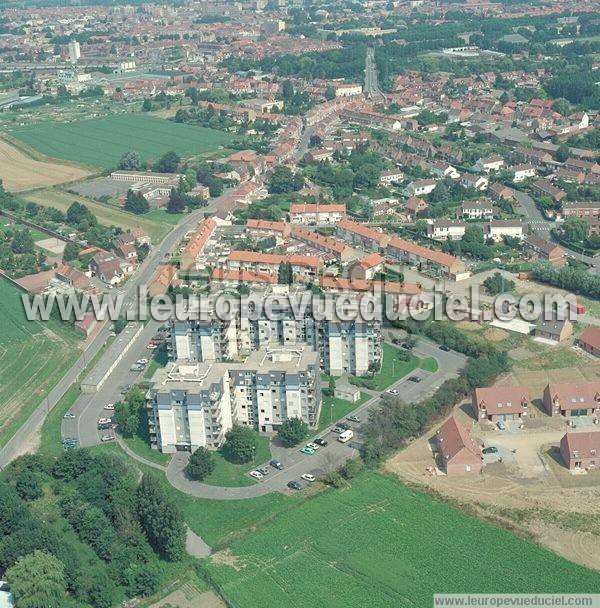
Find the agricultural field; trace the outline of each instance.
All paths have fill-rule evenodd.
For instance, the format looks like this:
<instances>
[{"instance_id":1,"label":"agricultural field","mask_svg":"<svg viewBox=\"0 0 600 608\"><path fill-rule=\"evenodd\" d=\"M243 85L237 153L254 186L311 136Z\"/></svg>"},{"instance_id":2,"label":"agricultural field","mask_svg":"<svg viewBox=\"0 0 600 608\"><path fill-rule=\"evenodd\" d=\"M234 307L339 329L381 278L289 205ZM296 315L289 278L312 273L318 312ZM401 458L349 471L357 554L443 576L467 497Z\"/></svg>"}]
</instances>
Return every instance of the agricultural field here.
<instances>
[{"instance_id":1,"label":"agricultural field","mask_svg":"<svg viewBox=\"0 0 600 608\"><path fill-rule=\"evenodd\" d=\"M508 593L593 593L600 583L600 574L571 563L537 545L457 510L442 502L400 484L390 477L374 472L368 472L355 479L347 490L329 490L286 512L212 556L206 566L207 574L228 602L239 608L270 606L305 606L307 589L318 604L330 607L365 606L376 608L431 605L435 592ZM490 572L503 572L501 577L490 576Z\"/></svg>"},{"instance_id":2,"label":"agricultural field","mask_svg":"<svg viewBox=\"0 0 600 608\"><path fill-rule=\"evenodd\" d=\"M137 150L144 161L155 159L166 152L173 150L184 156L200 156L210 153L231 142L232 136L221 131L173 122L143 114L128 114L64 123L56 123L50 122L14 128L9 134L28 146L49 157L77 162L90 167L108 168L115 167L123 153L129 150Z\"/></svg>"},{"instance_id":3,"label":"agricultural field","mask_svg":"<svg viewBox=\"0 0 600 608\"><path fill-rule=\"evenodd\" d=\"M9 191L16 192L43 187L47 187L82 179L89 175L89 171L82 168L41 159L33 158L6 141L0 139L0 178L3 182L4 187Z\"/></svg>"},{"instance_id":4,"label":"agricultural field","mask_svg":"<svg viewBox=\"0 0 600 608\"><path fill-rule=\"evenodd\" d=\"M75 194L58 189L49 189L33 191L23 194L22 199L31 201L43 206L53 207L65 212L75 200L83 204L97 217L100 224L107 226L114 225L126 230L136 227L144 229L151 237L154 243L159 243L172 228L173 223L179 220L181 216L171 215L159 210L146 215L136 215L128 212L116 206L106 204Z\"/></svg>"},{"instance_id":5,"label":"agricultural field","mask_svg":"<svg viewBox=\"0 0 600 608\"><path fill-rule=\"evenodd\" d=\"M4 279L0 279L0 373L0 446L4 444L27 418L78 357L80 353L79 345L80 340L74 332L54 321L46 323L29 322L25 316L20 299L20 292L14 286Z\"/></svg>"}]
</instances>

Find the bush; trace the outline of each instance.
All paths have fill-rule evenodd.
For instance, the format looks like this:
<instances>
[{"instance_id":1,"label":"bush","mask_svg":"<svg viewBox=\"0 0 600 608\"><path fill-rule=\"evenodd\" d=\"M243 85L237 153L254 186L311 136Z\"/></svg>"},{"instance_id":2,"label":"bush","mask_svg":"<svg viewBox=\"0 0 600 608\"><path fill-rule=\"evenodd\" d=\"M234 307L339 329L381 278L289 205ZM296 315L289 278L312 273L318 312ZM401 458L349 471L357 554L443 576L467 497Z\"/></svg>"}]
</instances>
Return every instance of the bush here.
<instances>
[{"instance_id":1,"label":"bush","mask_svg":"<svg viewBox=\"0 0 600 608\"><path fill-rule=\"evenodd\" d=\"M286 420L281 424L278 430L278 435L282 443L286 447L293 447L299 444L302 440L306 438L308 434L308 425L299 418L295 417Z\"/></svg>"},{"instance_id":2,"label":"bush","mask_svg":"<svg viewBox=\"0 0 600 608\"><path fill-rule=\"evenodd\" d=\"M235 464L244 464L252 461L256 453L257 447L258 434L252 428L237 425L228 431L225 437L225 442L222 449L222 453L227 460Z\"/></svg>"},{"instance_id":3,"label":"bush","mask_svg":"<svg viewBox=\"0 0 600 608\"><path fill-rule=\"evenodd\" d=\"M186 467L186 473L191 479L200 481L204 479L212 473L215 467L215 460L213 454L207 449L203 447L199 447L191 456Z\"/></svg>"}]
</instances>

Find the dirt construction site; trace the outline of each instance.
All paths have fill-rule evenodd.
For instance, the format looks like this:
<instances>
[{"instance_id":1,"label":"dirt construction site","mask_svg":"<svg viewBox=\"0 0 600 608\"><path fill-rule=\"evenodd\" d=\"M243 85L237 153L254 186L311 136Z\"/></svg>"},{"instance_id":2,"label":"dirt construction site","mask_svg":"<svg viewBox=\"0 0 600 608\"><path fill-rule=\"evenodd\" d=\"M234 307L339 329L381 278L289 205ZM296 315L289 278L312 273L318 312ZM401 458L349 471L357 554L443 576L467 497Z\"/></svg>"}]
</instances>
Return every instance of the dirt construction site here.
<instances>
[{"instance_id":1,"label":"dirt construction site","mask_svg":"<svg viewBox=\"0 0 600 608\"><path fill-rule=\"evenodd\" d=\"M475 421L470 400L460 403L452 412L482 447L495 446L497 454L484 456L485 465L481 474L448 477L435 466L435 435L439 424L386 462L385 468L406 482L420 486L482 516L516 529L572 561L600 570L600 524L597 520L598 504L600 497L600 470L571 473L562 462L558 447L561 438L570 428L564 418L550 418L542 408L541 399L544 387L550 382L572 382L595 380L600 374L600 363L580 368L551 369L534 371L516 370L497 380L496 386L524 385L529 387L533 405L522 430L517 425L502 432L492 425L482 426ZM575 431L600 430L589 417L577 421Z\"/></svg>"}]
</instances>

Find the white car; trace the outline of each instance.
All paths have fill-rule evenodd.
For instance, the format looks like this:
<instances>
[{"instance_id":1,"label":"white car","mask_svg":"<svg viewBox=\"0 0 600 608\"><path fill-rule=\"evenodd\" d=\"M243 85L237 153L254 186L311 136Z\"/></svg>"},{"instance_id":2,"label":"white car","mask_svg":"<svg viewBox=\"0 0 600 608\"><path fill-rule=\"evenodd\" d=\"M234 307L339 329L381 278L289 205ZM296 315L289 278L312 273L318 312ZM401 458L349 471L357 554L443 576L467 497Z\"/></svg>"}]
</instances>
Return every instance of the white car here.
<instances>
[{"instance_id":1,"label":"white car","mask_svg":"<svg viewBox=\"0 0 600 608\"><path fill-rule=\"evenodd\" d=\"M394 395L398 395L399 393L400 392L396 389L388 389L386 392L389 394Z\"/></svg>"},{"instance_id":2,"label":"white car","mask_svg":"<svg viewBox=\"0 0 600 608\"><path fill-rule=\"evenodd\" d=\"M309 443L308 442L307 447L309 447L316 451L317 450L321 447L320 446L314 443Z\"/></svg>"},{"instance_id":3,"label":"white car","mask_svg":"<svg viewBox=\"0 0 600 608\"><path fill-rule=\"evenodd\" d=\"M147 365L149 361L147 358L141 358L136 361L137 364L142 365Z\"/></svg>"},{"instance_id":4,"label":"white car","mask_svg":"<svg viewBox=\"0 0 600 608\"><path fill-rule=\"evenodd\" d=\"M301 474L301 478L306 481L310 482L314 482L316 479L317 478L313 475L308 473L306 473L302 475Z\"/></svg>"},{"instance_id":5,"label":"white car","mask_svg":"<svg viewBox=\"0 0 600 608\"><path fill-rule=\"evenodd\" d=\"M110 403L104 406L104 410L114 410L115 408L114 404Z\"/></svg>"},{"instance_id":6,"label":"white car","mask_svg":"<svg viewBox=\"0 0 600 608\"><path fill-rule=\"evenodd\" d=\"M113 441L115 438L115 436L111 434L106 434L108 435L102 435L101 440L103 442Z\"/></svg>"},{"instance_id":7,"label":"white car","mask_svg":"<svg viewBox=\"0 0 600 608\"><path fill-rule=\"evenodd\" d=\"M109 418L101 418L98 420L98 424L109 424L111 423L111 419Z\"/></svg>"},{"instance_id":8,"label":"white car","mask_svg":"<svg viewBox=\"0 0 600 608\"><path fill-rule=\"evenodd\" d=\"M254 470L249 472L249 475L254 478L258 480L258 479L262 479L263 475L258 471Z\"/></svg>"},{"instance_id":9,"label":"white car","mask_svg":"<svg viewBox=\"0 0 600 608\"><path fill-rule=\"evenodd\" d=\"M63 417L63 418L68 419L73 419L77 416L75 414L69 411L70 412L65 413Z\"/></svg>"}]
</instances>

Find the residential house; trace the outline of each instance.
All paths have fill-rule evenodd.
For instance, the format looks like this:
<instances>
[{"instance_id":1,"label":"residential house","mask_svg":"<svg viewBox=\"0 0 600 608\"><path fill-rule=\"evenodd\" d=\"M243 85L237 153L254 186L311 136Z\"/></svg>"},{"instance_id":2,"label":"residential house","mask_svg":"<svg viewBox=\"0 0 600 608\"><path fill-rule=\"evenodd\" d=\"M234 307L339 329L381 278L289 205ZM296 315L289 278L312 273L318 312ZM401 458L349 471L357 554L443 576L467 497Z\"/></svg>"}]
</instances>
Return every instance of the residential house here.
<instances>
[{"instance_id":1,"label":"residential house","mask_svg":"<svg viewBox=\"0 0 600 608\"><path fill-rule=\"evenodd\" d=\"M425 196L429 194L435 190L437 184L435 180L431 179L422 179L411 182L407 187L407 192L409 196Z\"/></svg>"},{"instance_id":2,"label":"residential house","mask_svg":"<svg viewBox=\"0 0 600 608\"><path fill-rule=\"evenodd\" d=\"M422 199L418 197L411 196L406 203L406 211L409 216L414 219L418 213L425 211L429 206L427 202Z\"/></svg>"},{"instance_id":3,"label":"residential house","mask_svg":"<svg viewBox=\"0 0 600 608\"><path fill-rule=\"evenodd\" d=\"M479 422L485 421L495 423L499 421L519 420L527 418L531 401L528 386L493 386L473 389L472 398L472 405L475 416Z\"/></svg>"},{"instance_id":4,"label":"residential house","mask_svg":"<svg viewBox=\"0 0 600 608\"><path fill-rule=\"evenodd\" d=\"M443 178L457 179L460 177L460 173L451 165L447 163L439 161L434 161L429 164L429 169L436 177Z\"/></svg>"},{"instance_id":5,"label":"residential house","mask_svg":"<svg viewBox=\"0 0 600 608\"><path fill-rule=\"evenodd\" d=\"M102 251L93 256L89 263L89 269L91 273L105 283L114 285L120 283L124 277L124 272L121 266L121 260L113 253Z\"/></svg>"},{"instance_id":6,"label":"residential house","mask_svg":"<svg viewBox=\"0 0 600 608\"><path fill-rule=\"evenodd\" d=\"M556 416L561 415L567 417L588 416L597 415L600 405L600 382L596 381L591 382L571 383L552 383L547 385L543 394L543 403L544 407L550 416Z\"/></svg>"},{"instance_id":7,"label":"residential house","mask_svg":"<svg viewBox=\"0 0 600 608\"><path fill-rule=\"evenodd\" d=\"M441 466L448 476L480 473L483 465L482 456L480 447L470 434L469 430L452 416L443 423L436 433L436 439Z\"/></svg>"},{"instance_id":8,"label":"residential house","mask_svg":"<svg viewBox=\"0 0 600 608\"><path fill-rule=\"evenodd\" d=\"M556 318L548 320L544 319L542 315L537 322L534 332L535 337L541 338L555 342L561 342L570 337L573 332L573 327L571 321L567 318L560 320Z\"/></svg>"},{"instance_id":9,"label":"residential house","mask_svg":"<svg viewBox=\"0 0 600 608\"><path fill-rule=\"evenodd\" d=\"M489 196L494 200L498 201L502 200L506 200L510 201L514 199L514 193L512 189L498 182L493 184L489 186L488 191Z\"/></svg>"},{"instance_id":10,"label":"residential house","mask_svg":"<svg viewBox=\"0 0 600 608\"><path fill-rule=\"evenodd\" d=\"M385 258L380 253L372 253L352 263L349 267L348 274L351 279L367 280L371 280L379 273L383 271Z\"/></svg>"},{"instance_id":11,"label":"residential house","mask_svg":"<svg viewBox=\"0 0 600 608\"><path fill-rule=\"evenodd\" d=\"M526 237L523 242L525 250L528 251L532 258L545 260L552 264L552 265L561 267L567 265L567 258L566 251L561 247L534 234Z\"/></svg>"},{"instance_id":12,"label":"residential house","mask_svg":"<svg viewBox=\"0 0 600 608\"><path fill-rule=\"evenodd\" d=\"M489 182L488 178L481 175L476 175L465 173L461 176L459 184L465 188L472 188L479 191L483 191L487 189Z\"/></svg>"},{"instance_id":13,"label":"residential house","mask_svg":"<svg viewBox=\"0 0 600 608\"><path fill-rule=\"evenodd\" d=\"M570 470L592 469L600 464L600 432L596 431L587 431L583 432L568 432L561 438L560 445L560 450L561 456L566 467Z\"/></svg>"},{"instance_id":14,"label":"residential house","mask_svg":"<svg viewBox=\"0 0 600 608\"><path fill-rule=\"evenodd\" d=\"M510 168L513 183L519 183L536 176L536 171L534 166L530 164L518 164Z\"/></svg>"},{"instance_id":15,"label":"residential house","mask_svg":"<svg viewBox=\"0 0 600 608\"><path fill-rule=\"evenodd\" d=\"M524 226L520 220L493 220L484 226L484 231L485 237L493 240L496 242L502 241L504 237L516 238L520 240L524 239Z\"/></svg>"},{"instance_id":16,"label":"residential house","mask_svg":"<svg viewBox=\"0 0 600 608\"><path fill-rule=\"evenodd\" d=\"M481 200L469 201L464 201L460 209L460 217L465 219L476 220L484 219L489 220L493 219L494 213L493 203L487 199L479 199Z\"/></svg>"},{"instance_id":17,"label":"residential house","mask_svg":"<svg viewBox=\"0 0 600 608\"><path fill-rule=\"evenodd\" d=\"M535 192L542 196L549 196L554 202L559 202L566 196L566 192L560 188L554 185L553 183L546 179L540 179L533 183L532 188Z\"/></svg>"},{"instance_id":18,"label":"residential house","mask_svg":"<svg viewBox=\"0 0 600 608\"><path fill-rule=\"evenodd\" d=\"M296 225L292 231L293 238L307 244L318 251L324 252L333 255L335 259L341 262L349 261L354 255L352 249L340 241L334 238L324 236L316 232L311 231Z\"/></svg>"},{"instance_id":19,"label":"residential house","mask_svg":"<svg viewBox=\"0 0 600 608\"><path fill-rule=\"evenodd\" d=\"M393 169L384 171L380 174L379 179L379 184L383 186L388 186L392 184L401 182L405 177L403 172L398 169Z\"/></svg>"},{"instance_id":20,"label":"residential house","mask_svg":"<svg viewBox=\"0 0 600 608\"><path fill-rule=\"evenodd\" d=\"M245 270L258 273L278 274L281 264L290 263L292 267L292 272L294 276L299 276L307 278L313 278L317 276L322 263L321 257L313 256L269 254L239 250L233 250L227 256L226 263L228 268L234 270Z\"/></svg>"},{"instance_id":21,"label":"residential house","mask_svg":"<svg viewBox=\"0 0 600 608\"><path fill-rule=\"evenodd\" d=\"M492 155L492 156L480 158L476 161L474 168L476 171L481 172L489 173L493 171L498 171L504 166L505 162L501 156L497 155Z\"/></svg>"},{"instance_id":22,"label":"residential house","mask_svg":"<svg viewBox=\"0 0 600 608\"><path fill-rule=\"evenodd\" d=\"M583 350L596 357L600 357L600 328L595 326L588 326L582 333L576 342Z\"/></svg>"},{"instance_id":23,"label":"residential house","mask_svg":"<svg viewBox=\"0 0 600 608\"><path fill-rule=\"evenodd\" d=\"M375 229L352 221L348 219L344 219L336 226L335 236L355 246L368 251L379 251L387 245L391 237L380 230Z\"/></svg>"},{"instance_id":24,"label":"residential house","mask_svg":"<svg viewBox=\"0 0 600 608\"><path fill-rule=\"evenodd\" d=\"M445 220L435 220L427 225L427 233L428 237L438 240L454 240L461 239L465 232L466 227L466 223L461 221Z\"/></svg>"},{"instance_id":25,"label":"residential house","mask_svg":"<svg viewBox=\"0 0 600 608\"><path fill-rule=\"evenodd\" d=\"M290 205L289 214L289 219L292 224L314 225L327 225L336 224L346 216L346 204L318 204L298 203Z\"/></svg>"}]
</instances>

